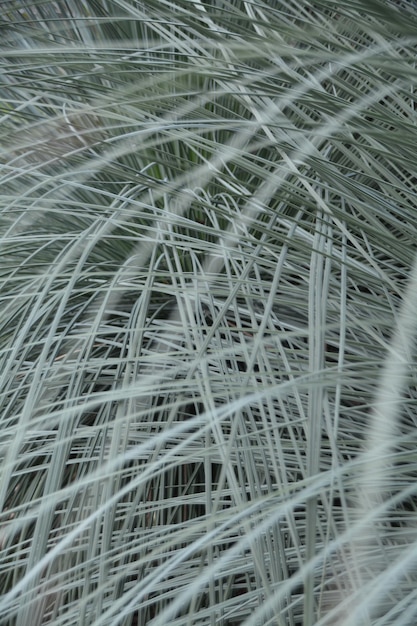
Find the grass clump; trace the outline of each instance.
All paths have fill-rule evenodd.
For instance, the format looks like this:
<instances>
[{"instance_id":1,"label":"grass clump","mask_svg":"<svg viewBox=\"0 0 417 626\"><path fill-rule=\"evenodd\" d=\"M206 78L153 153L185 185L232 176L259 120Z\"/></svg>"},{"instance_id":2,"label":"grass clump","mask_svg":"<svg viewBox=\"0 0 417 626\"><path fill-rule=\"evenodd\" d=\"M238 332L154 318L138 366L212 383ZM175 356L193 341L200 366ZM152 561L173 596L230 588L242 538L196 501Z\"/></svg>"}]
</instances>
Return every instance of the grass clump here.
<instances>
[{"instance_id":1,"label":"grass clump","mask_svg":"<svg viewBox=\"0 0 417 626\"><path fill-rule=\"evenodd\" d=\"M416 497L415 261L417 236L415 163L417 11L413 3L404 1L290 2L81 0L21 3L11 0L2 4L0 263L0 426L1 430L0 533L0 612L4 625L242 626L409 625L415 623Z\"/></svg>"}]
</instances>

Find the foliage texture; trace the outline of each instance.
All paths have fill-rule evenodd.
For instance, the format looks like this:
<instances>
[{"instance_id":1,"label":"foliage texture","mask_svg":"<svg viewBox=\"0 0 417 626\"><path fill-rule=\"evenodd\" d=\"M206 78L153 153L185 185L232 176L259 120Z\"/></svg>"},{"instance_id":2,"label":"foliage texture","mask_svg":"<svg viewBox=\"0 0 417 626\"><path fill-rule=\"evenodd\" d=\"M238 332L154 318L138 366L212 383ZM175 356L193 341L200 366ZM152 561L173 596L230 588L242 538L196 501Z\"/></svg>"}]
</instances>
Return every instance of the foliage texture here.
<instances>
[{"instance_id":1,"label":"foliage texture","mask_svg":"<svg viewBox=\"0 0 417 626\"><path fill-rule=\"evenodd\" d=\"M1 2L0 145L0 523L0 623L6 626L166 626L314 626L409 626L417 622L417 496L415 331L417 302L416 250L417 5L407 0L66 0L6 1Z\"/></svg>"}]
</instances>

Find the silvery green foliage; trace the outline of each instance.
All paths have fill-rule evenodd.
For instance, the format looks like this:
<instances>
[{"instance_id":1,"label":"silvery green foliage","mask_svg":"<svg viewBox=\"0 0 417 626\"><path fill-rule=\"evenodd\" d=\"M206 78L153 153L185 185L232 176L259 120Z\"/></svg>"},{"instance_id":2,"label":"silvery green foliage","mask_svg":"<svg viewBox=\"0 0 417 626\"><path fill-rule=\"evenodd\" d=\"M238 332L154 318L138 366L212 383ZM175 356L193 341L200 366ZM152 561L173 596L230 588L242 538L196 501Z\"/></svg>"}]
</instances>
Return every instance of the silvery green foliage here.
<instances>
[{"instance_id":1,"label":"silvery green foliage","mask_svg":"<svg viewBox=\"0 0 417 626\"><path fill-rule=\"evenodd\" d=\"M416 623L416 499L415 260L417 234L415 173L417 6L405 0L298 1L190 0L63 0L28 3L2 2L0 97L1 172L0 263L0 456L0 614L5 625L299 626L408 625Z\"/></svg>"}]
</instances>

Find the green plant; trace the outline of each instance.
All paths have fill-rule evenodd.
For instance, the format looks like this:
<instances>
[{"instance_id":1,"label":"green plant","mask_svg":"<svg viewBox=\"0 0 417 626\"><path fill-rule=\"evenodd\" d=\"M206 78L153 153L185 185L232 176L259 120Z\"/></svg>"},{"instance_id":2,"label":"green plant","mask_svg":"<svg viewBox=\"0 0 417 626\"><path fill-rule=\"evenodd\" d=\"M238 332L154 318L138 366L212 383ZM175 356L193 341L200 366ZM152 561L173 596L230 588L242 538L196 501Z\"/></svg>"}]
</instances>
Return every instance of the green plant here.
<instances>
[{"instance_id":1,"label":"green plant","mask_svg":"<svg viewBox=\"0 0 417 626\"><path fill-rule=\"evenodd\" d=\"M414 3L376 0L315 1L174 0L62 0L21 4L13 0L2 3L0 263L1 278L0 351L1 453L0 614L5 625L211 625L235 626L360 624L408 626L416 621L416 513L415 268L417 234L415 156L417 12Z\"/></svg>"}]
</instances>

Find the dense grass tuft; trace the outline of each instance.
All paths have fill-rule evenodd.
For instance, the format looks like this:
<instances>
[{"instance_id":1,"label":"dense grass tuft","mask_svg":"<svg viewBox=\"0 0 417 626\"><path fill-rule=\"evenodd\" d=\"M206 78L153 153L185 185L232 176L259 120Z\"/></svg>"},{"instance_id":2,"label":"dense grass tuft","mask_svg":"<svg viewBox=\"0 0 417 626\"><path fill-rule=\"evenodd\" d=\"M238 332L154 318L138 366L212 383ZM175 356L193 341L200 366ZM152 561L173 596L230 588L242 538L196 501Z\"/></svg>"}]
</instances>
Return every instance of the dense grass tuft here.
<instances>
[{"instance_id":1,"label":"dense grass tuft","mask_svg":"<svg viewBox=\"0 0 417 626\"><path fill-rule=\"evenodd\" d=\"M0 622L6 626L349 626L409 626L417 622L417 501L416 408L417 210L416 173L417 5L408 0L285 0L67 0L22 2L2 2L0 97L0 459Z\"/></svg>"}]
</instances>

